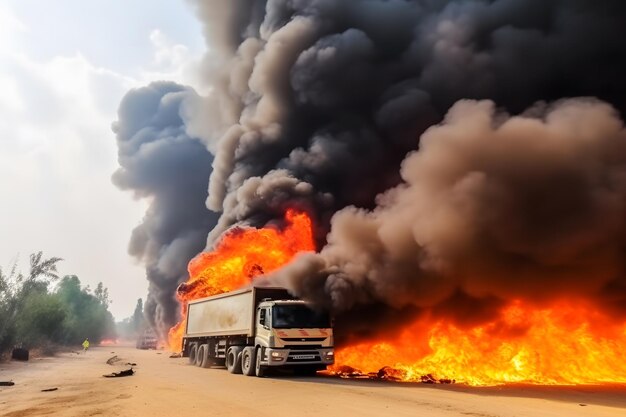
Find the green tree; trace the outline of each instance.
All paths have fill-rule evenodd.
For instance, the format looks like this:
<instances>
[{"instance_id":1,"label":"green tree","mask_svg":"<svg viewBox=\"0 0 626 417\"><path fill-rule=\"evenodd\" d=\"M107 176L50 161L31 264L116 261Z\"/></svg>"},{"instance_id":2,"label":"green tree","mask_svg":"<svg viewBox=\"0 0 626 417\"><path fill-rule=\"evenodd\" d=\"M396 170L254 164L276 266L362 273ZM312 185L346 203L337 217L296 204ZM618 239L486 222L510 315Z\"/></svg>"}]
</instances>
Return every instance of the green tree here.
<instances>
[{"instance_id":1,"label":"green tree","mask_svg":"<svg viewBox=\"0 0 626 417\"><path fill-rule=\"evenodd\" d=\"M30 255L30 269L27 277L17 271L17 259L13 262L7 275L0 268L0 353L13 346L14 343L21 343L17 338L18 334L17 321L19 315L25 305L26 300L33 294L47 293L49 283L58 279L57 270L57 263L63 259L57 257L47 258L43 257L42 251Z\"/></svg>"},{"instance_id":2,"label":"green tree","mask_svg":"<svg viewBox=\"0 0 626 417\"><path fill-rule=\"evenodd\" d=\"M112 316L107 308L108 304L105 298L90 294L87 288L81 288L80 280L74 275L63 277L59 285L56 293L68 308L68 314L64 321L65 334L64 339L66 343L74 344L82 342L85 338L89 338L92 342L96 343L105 338L111 338L115 336L114 321ZM102 289L101 294L108 294L108 290Z\"/></svg>"},{"instance_id":3,"label":"green tree","mask_svg":"<svg viewBox=\"0 0 626 417\"><path fill-rule=\"evenodd\" d=\"M44 292L30 294L24 301L21 311L16 320L17 340L26 347L38 346L42 346L61 341L63 334L63 323L67 313L66 307L58 296Z\"/></svg>"}]
</instances>

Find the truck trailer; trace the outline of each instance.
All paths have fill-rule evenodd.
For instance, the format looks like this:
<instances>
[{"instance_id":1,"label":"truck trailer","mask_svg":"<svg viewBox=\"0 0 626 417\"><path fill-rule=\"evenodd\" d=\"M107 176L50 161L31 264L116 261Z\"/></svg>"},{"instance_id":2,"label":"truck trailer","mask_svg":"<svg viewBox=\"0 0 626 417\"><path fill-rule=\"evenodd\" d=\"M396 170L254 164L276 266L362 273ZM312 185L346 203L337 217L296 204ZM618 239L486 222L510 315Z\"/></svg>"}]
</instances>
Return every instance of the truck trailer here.
<instances>
[{"instance_id":1,"label":"truck trailer","mask_svg":"<svg viewBox=\"0 0 626 417\"><path fill-rule=\"evenodd\" d=\"M284 288L251 287L210 297L190 301L187 308L187 321L182 343L182 355L189 358L189 363L201 367L224 366L232 373L263 377L269 369L292 368L297 374L312 375L334 363L333 333L329 314L312 310L306 302L294 299Z\"/></svg>"}]
</instances>

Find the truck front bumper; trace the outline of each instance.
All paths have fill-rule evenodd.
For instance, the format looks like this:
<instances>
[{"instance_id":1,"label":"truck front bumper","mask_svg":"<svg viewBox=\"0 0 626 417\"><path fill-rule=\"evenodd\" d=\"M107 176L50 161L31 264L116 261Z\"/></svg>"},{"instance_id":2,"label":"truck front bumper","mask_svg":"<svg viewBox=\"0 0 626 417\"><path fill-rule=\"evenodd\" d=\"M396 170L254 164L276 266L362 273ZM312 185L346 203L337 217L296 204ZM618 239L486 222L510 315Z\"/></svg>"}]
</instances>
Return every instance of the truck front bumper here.
<instances>
[{"instance_id":1,"label":"truck front bumper","mask_svg":"<svg viewBox=\"0 0 626 417\"><path fill-rule=\"evenodd\" d=\"M309 365L319 365L326 366L334 364L334 348L308 349L288 349L266 348L263 362L267 365L272 366L286 366Z\"/></svg>"}]
</instances>

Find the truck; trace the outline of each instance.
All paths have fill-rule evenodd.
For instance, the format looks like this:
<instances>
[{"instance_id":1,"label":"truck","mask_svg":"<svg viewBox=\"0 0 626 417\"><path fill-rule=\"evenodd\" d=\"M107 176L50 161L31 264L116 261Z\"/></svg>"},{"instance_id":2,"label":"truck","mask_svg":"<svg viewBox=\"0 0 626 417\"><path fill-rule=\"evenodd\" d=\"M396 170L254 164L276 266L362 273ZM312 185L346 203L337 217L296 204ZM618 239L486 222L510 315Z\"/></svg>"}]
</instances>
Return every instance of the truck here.
<instances>
[{"instance_id":1,"label":"truck","mask_svg":"<svg viewBox=\"0 0 626 417\"><path fill-rule=\"evenodd\" d=\"M249 376L265 377L270 370L290 368L299 375L312 375L334 363L333 333L329 314L317 311L304 301L295 299L284 288L250 287L188 302L187 319L182 342L182 355L188 358L190 364L205 368L224 365L229 372Z\"/></svg>"},{"instance_id":2,"label":"truck","mask_svg":"<svg viewBox=\"0 0 626 417\"><path fill-rule=\"evenodd\" d=\"M150 329L145 329L138 337L136 343L136 349L157 349L158 341L156 334Z\"/></svg>"}]
</instances>

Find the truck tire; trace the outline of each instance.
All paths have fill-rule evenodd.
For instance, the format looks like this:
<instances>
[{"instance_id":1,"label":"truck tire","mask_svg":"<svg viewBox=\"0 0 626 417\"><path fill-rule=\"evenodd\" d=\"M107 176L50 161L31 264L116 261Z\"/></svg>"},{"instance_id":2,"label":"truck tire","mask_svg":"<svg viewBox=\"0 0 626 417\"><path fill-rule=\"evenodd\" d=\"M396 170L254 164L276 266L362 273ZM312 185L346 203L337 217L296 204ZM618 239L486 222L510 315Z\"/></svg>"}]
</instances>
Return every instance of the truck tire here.
<instances>
[{"instance_id":1,"label":"truck tire","mask_svg":"<svg viewBox=\"0 0 626 417\"><path fill-rule=\"evenodd\" d=\"M201 345L205 347L202 353L203 353L202 356L197 357L200 361L200 362L199 366L203 368L209 368L213 364L213 360L210 356L209 346L210 345L206 344L205 345Z\"/></svg>"},{"instance_id":2,"label":"truck tire","mask_svg":"<svg viewBox=\"0 0 626 417\"><path fill-rule=\"evenodd\" d=\"M197 358L198 348L198 344L194 342L190 344L189 352L188 361L190 365L195 365L196 360Z\"/></svg>"},{"instance_id":3,"label":"truck tire","mask_svg":"<svg viewBox=\"0 0 626 417\"><path fill-rule=\"evenodd\" d=\"M266 366L262 365L261 363L263 354L262 347L258 347L256 348L255 357L256 355L255 362L255 373L257 377L265 377L267 373L267 371Z\"/></svg>"},{"instance_id":4,"label":"truck tire","mask_svg":"<svg viewBox=\"0 0 626 417\"><path fill-rule=\"evenodd\" d=\"M242 373L247 376L255 376L255 360L256 356L254 347L245 347L242 352L241 357L241 361Z\"/></svg>"},{"instance_id":5,"label":"truck tire","mask_svg":"<svg viewBox=\"0 0 626 417\"><path fill-rule=\"evenodd\" d=\"M201 344L198 348L195 365L199 367L201 367L204 360L205 356L207 356L208 347L207 344Z\"/></svg>"},{"instance_id":6,"label":"truck tire","mask_svg":"<svg viewBox=\"0 0 626 417\"><path fill-rule=\"evenodd\" d=\"M226 367L229 372L235 374L242 374L241 357L242 348L239 346L233 346L228 349L226 356Z\"/></svg>"}]
</instances>

